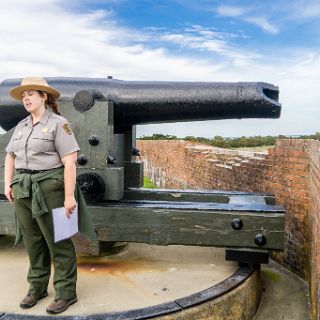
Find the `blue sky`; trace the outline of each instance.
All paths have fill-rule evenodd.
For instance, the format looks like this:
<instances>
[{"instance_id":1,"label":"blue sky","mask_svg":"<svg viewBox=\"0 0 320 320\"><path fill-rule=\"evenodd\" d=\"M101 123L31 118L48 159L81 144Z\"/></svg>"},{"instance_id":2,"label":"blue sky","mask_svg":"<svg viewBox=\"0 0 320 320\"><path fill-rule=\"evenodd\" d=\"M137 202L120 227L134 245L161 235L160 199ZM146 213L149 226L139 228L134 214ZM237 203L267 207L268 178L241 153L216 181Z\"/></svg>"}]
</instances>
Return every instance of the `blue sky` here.
<instances>
[{"instance_id":1,"label":"blue sky","mask_svg":"<svg viewBox=\"0 0 320 320\"><path fill-rule=\"evenodd\" d=\"M280 100L284 106L280 120L261 119L209 121L203 122L138 126L138 135L157 133L174 134L182 137L188 135L212 137L216 135L231 136L254 135L307 134L319 131L320 73L320 1L309 0L255 1L162 0L158 1L144 0L67 1L57 0L2 0L0 15L0 80L33 75L103 77L111 74L115 78L127 80L198 81L262 81L280 86Z\"/></svg>"}]
</instances>

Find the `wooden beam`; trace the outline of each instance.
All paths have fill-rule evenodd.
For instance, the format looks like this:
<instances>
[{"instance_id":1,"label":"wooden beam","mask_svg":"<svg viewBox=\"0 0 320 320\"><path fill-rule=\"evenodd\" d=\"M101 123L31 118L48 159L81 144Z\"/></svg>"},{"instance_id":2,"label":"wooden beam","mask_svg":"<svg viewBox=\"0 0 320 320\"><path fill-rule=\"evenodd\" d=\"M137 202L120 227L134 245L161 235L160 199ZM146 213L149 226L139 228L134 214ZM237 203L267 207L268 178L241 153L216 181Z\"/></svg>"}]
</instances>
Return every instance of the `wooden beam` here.
<instances>
[{"instance_id":1,"label":"wooden beam","mask_svg":"<svg viewBox=\"0 0 320 320\"><path fill-rule=\"evenodd\" d=\"M185 245L219 246L226 247L247 247L277 250L282 250L284 241L284 213L278 206L270 206L269 210L264 206L258 206L257 212L243 206L237 210L231 205L225 205L225 208L214 209L212 205L203 209L188 208L187 205L178 207L161 205L151 207L150 203L141 205L131 204L130 208L119 205L110 205L103 207L94 206L90 208L98 234L98 239L104 241L129 241L160 245L178 244ZM257 234L263 234L267 240L265 245L260 247L254 242ZM243 226L241 230L234 230L231 224L235 218L241 219Z\"/></svg>"},{"instance_id":2,"label":"wooden beam","mask_svg":"<svg viewBox=\"0 0 320 320\"><path fill-rule=\"evenodd\" d=\"M227 247L243 247L273 250L282 250L284 241L284 209L280 206L241 204L168 202L164 201L146 201L132 202L121 201L119 202L111 202L89 207L98 235L98 240L105 241L119 241L138 242L159 245L168 245L172 244ZM0 234L15 234L13 207L6 201L0 201ZM266 238L266 243L260 247L255 243L255 237L259 234ZM243 225L239 230L235 230L231 225L234 219L240 219Z\"/></svg>"}]
</instances>

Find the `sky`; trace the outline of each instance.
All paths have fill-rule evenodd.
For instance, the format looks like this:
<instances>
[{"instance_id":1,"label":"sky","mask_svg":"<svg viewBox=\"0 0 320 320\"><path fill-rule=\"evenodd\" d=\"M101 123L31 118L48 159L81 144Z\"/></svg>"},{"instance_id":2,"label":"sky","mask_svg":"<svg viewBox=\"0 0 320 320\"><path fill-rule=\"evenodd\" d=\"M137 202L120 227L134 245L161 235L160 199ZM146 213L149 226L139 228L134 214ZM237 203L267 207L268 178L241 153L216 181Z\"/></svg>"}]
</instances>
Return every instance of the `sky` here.
<instances>
[{"instance_id":1,"label":"sky","mask_svg":"<svg viewBox=\"0 0 320 320\"><path fill-rule=\"evenodd\" d=\"M137 136L150 135L158 133L175 135L179 137L194 136L211 138L217 135L228 137L263 135L298 135L319 132L320 100L320 0L292 0L270 1L250 0L245 1L235 0L216 1L212 0L81 0L2 0L0 14L0 80L30 76L59 77L112 77L120 80L201 81L217 82L258 81L268 82L280 87L281 119L250 119L143 125L137 127Z\"/></svg>"}]
</instances>

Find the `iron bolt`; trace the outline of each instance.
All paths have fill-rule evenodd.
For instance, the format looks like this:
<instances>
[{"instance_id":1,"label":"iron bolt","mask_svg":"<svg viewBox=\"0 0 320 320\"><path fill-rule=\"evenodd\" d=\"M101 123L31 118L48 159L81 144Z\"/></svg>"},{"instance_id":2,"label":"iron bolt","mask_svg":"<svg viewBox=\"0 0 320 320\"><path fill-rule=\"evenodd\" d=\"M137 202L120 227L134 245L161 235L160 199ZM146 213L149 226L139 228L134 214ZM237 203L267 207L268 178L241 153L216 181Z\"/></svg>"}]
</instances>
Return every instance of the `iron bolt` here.
<instances>
[{"instance_id":1,"label":"iron bolt","mask_svg":"<svg viewBox=\"0 0 320 320\"><path fill-rule=\"evenodd\" d=\"M99 144L99 138L95 135L93 135L89 137L89 144L93 146L95 146Z\"/></svg>"},{"instance_id":2,"label":"iron bolt","mask_svg":"<svg viewBox=\"0 0 320 320\"><path fill-rule=\"evenodd\" d=\"M260 247L264 246L266 244L267 240L267 238L262 234L256 234L256 235L254 239L255 244Z\"/></svg>"},{"instance_id":3,"label":"iron bolt","mask_svg":"<svg viewBox=\"0 0 320 320\"><path fill-rule=\"evenodd\" d=\"M241 230L243 227L243 223L241 219L239 218L235 218L231 223L232 228L235 230Z\"/></svg>"},{"instance_id":4,"label":"iron bolt","mask_svg":"<svg viewBox=\"0 0 320 320\"><path fill-rule=\"evenodd\" d=\"M78 164L81 165L85 165L88 161L87 156L84 154L80 154L77 160Z\"/></svg>"}]
</instances>

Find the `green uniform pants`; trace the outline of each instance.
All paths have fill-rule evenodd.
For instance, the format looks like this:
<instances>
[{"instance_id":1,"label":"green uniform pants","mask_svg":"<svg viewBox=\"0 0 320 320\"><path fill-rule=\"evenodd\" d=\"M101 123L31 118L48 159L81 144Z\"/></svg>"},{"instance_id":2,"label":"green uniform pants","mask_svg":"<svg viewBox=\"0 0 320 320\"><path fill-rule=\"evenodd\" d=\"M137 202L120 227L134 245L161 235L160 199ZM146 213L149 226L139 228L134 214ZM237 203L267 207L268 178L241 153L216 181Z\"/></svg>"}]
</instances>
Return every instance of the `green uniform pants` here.
<instances>
[{"instance_id":1,"label":"green uniform pants","mask_svg":"<svg viewBox=\"0 0 320 320\"><path fill-rule=\"evenodd\" d=\"M29 258L30 264L27 279L30 285L29 289L29 293L39 296L47 290L49 280L51 271L51 261L53 262L54 270L54 277L53 282L56 293L55 299L71 299L76 297L76 290L77 270L75 249L71 239L63 240L54 244L54 236L52 214L51 209L64 206L64 186L63 182L57 179L46 179L38 183L49 211L50 212L32 219L31 202L31 198L14 199L14 206L17 217L22 233L24 242ZM18 184L12 186L14 196L17 192Z\"/></svg>"}]
</instances>

